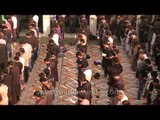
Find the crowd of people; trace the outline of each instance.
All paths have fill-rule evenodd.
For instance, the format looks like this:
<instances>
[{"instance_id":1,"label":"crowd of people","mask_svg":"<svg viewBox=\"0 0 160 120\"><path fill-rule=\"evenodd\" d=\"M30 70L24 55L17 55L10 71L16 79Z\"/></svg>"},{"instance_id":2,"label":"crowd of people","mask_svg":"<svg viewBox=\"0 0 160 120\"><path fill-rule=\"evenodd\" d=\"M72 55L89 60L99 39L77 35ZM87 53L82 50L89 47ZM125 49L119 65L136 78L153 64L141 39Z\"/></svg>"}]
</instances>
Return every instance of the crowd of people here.
<instances>
[{"instance_id":1,"label":"crowd of people","mask_svg":"<svg viewBox=\"0 0 160 120\"><path fill-rule=\"evenodd\" d=\"M34 96L36 96L36 103L37 105L41 104L46 105L54 105L55 95L54 91L57 86L56 85L60 78L58 78L58 72L57 68L58 62L58 57L62 57L63 55L67 50L65 47L63 39L63 25L62 25L64 21L62 15L61 17L60 15L58 20L51 21L53 22L51 28L51 30L48 36L49 37L47 47L47 53L45 58L44 59L45 64L46 62L46 67L39 75L40 79L39 80L42 84L42 91L35 91ZM87 93L91 92L91 85L89 81L91 80L92 75L92 71L88 69L87 70L88 63L86 59L87 47L87 38L88 36L83 33L83 28L77 35L77 55L76 53L78 68L78 81L79 85L77 89L78 92L79 90L77 97L78 95L79 101L78 99L77 104L90 104L91 102L91 93L88 95L82 94L82 93L87 92ZM85 73L88 76L86 81ZM50 86L49 88L46 86ZM83 75L81 74L84 73Z\"/></svg>"},{"instance_id":2,"label":"crowd of people","mask_svg":"<svg viewBox=\"0 0 160 120\"><path fill-rule=\"evenodd\" d=\"M160 104L160 79L158 76L158 72L160 69L160 32L153 27L153 20L149 20L144 14L138 20L136 16L130 18L124 15L110 16L99 15L98 18L97 33L100 51L102 56L102 62L93 61L95 65L101 65L104 72L104 77L105 77L109 87L107 93L111 105L129 105L131 104L129 99L125 93L125 84L120 74L123 72L123 67L121 64L121 58L119 49L116 46L116 42L120 42L128 55L131 59L132 70L136 73L135 75L138 80L138 86L137 99L140 100L143 96L147 101L147 105L156 105ZM0 80L0 105L16 105L20 99L21 93L27 84L30 73L38 56L39 44L38 16L34 15L30 21L27 28L28 30L24 39L18 43L20 47L18 52L14 53L14 44L17 40L19 36L18 34L17 25L18 21L15 16L9 16L4 20L0 26L0 51L3 51L0 56L0 71L1 75ZM74 28L69 31L75 32L75 28L72 20L73 15L67 20L71 19L69 22L65 20L65 16L58 15L58 20L53 14L51 28L48 38L48 42L46 50L46 55L44 59L46 66L39 74L39 81L41 84L42 91L35 91L34 94L36 101L36 105L53 105L55 98L55 90L57 83L60 79L58 74L58 57L61 57L67 50L64 44L64 38L65 26L64 22L70 23L70 27ZM75 45L75 49L77 50L76 55L77 60L75 64L77 64L77 80L78 84L77 91L77 95L78 99L76 105L92 105L92 87L91 82L93 78L97 79L89 65L88 59L91 57L87 51L87 44L89 40L92 41L95 36L93 37L88 27L88 22L85 15L79 17L79 30L76 36L77 41L76 46L73 42L69 45ZM153 64L157 65L157 69L154 69Z\"/></svg>"},{"instance_id":3,"label":"crowd of people","mask_svg":"<svg viewBox=\"0 0 160 120\"><path fill-rule=\"evenodd\" d=\"M147 16L143 15L138 19L136 20L134 16L130 21L127 17L121 16L117 16L117 27L115 27L115 32L113 32L121 42L121 45L123 45L126 52L131 59L132 69L132 70L136 72L135 76L136 76L139 81L138 87L137 99L140 100L142 96L147 99L147 105L155 105L160 103L158 103L159 97L159 80L160 80L158 76L159 66L159 30L155 29L153 25L153 21L148 19ZM157 67L154 70L153 66L154 62Z\"/></svg>"},{"instance_id":4,"label":"crowd of people","mask_svg":"<svg viewBox=\"0 0 160 120\"><path fill-rule=\"evenodd\" d=\"M28 28L26 35L23 40L19 41L18 42L19 35L17 26L19 21L15 15L8 15L6 19L3 20L1 25L0 26L0 49L2 54L0 56L0 97L2 100L0 101L0 105L16 105L20 99L21 93L25 88L28 82L29 77L30 73L31 72L38 55L39 43L38 28L37 30L36 24L36 20L35 22L33 18L29 23ZM18 51L17 51L15 45L20 47ZM20 44L18 45L15 44Z\"/></svg>"}]
</instances>

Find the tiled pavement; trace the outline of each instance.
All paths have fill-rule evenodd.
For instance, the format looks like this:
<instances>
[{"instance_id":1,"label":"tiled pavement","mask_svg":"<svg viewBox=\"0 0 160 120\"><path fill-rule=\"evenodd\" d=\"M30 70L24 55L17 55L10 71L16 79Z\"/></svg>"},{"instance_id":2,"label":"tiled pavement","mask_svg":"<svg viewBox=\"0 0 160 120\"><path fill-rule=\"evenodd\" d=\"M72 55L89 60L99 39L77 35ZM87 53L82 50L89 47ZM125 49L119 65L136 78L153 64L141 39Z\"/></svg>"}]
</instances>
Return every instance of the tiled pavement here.
<instances>
[{"instance_id":1,"label":"tiled pavement","mask_svg":"<svg viewBox=\"0 0 160 120\"><path fill-rule=\"evenodd\" d=\"M58 64L59 76L60 80L57 84L57 86L55 90L56 96L56 98L53 104L56 105L74 105L77 99L76 95L77 81L77 77L76 60L75 55L76 51L75 46L66 45L66 46L68 50L63 58L61 56L59 59L59 66ZM99 46L96 44L91 44L89 45L88 46L88 52L91 57L89 60L89 67L92 69L93 73L99 72L101 74L101 78L99 79L94 79L91 81L93 94L92 104L95 105L109 105L109 99L107 95L108 86L107 83L107 78L104 78L103 72L101 66L95 66L93 63L94 60L102 62L101 61L101 54L99 50ZM139 100L136 99L137 95L138 85L138 81L135 77L135 73L131 69L131 65L129 59L122 46L117 46L118 49L120 49L120 53L122 60L123 71L121 75L122 78L125 82L125 92L131 102L132 105L142 105L147 102L146 101L145 99ZM42 71L45 66L43 60L46 54L46 44L42 44L41 47L40 51L39 56L30 75L29 82L26 89L22 93L22 95L18 105L34 105L35 100L34 102L33 91L36 90L40 90L41 86L40 82L38 81L39 79L38 74ZM96 96L98 95L99 97Z\"/></svg>"}]
</instances>

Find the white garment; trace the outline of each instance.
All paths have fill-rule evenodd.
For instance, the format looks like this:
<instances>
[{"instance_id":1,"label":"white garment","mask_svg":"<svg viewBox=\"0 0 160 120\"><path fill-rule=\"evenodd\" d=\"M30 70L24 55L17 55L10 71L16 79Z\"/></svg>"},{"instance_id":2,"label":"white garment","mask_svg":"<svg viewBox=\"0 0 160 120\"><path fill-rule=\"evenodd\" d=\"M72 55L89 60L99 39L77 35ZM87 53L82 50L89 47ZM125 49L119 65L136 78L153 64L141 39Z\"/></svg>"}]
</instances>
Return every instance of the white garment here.
<instances>
[{"instance_id":1,"label":"white garment","mask_svg":"<svg viewBox=\"0 0 160 120\"><path fill-rule=\"evenodd\" d=\"M151 43L151 51L150 52L152 56L153 53L153 46L156 39L156 35L157 34L153 33Z\"/></svg>"},{"instance_id":2,"label":"white garment","mask_svg":"<svg viewBox=\"0 0 160 120\"><path fill-rule=\"evenodd\" d=\"M147 54L144 54L144 59L147 59L148 58Z\"/></svg>"},{"instance_id":3,"label":"white garment","mask_svg":"<svg viewBox=\"0 0 160 120\"><path fill-rule=\"evenodd\" d=\"M56 15L51 15L52 20L56 21Z\"/></svg>"},{"instance_id":4,"label":"white garment","mask_svg":"<svg viewBox=\"0 0 160 120\"><path fill-rule=\"evenodd\" d=\"M151 45L153 45L156 39L156 35L157 34L153 33L151 43Z\"/></svg>"},{"instance_id":5,"label":"white garment","mask_svg":"<svg viewBox=\"0 0 160 120\"><path fill-rule=\"evenodd\" d=\"M0 44L2 44L6 45L6 41L4 39L0 39Z\"/></svg>"},{"instance_id":6,"label":"white garment","mask_svg":"<svg viewBox=\"0 0 160 120\"><path fill-rule=\"evenodd\" d=\"M124 102L122 101L128 100L128 98L125 94L124 96L121 100L117 102L117 105L124 105L122 103Z\"/></svg>"},{"instance_id":7,"label":"white garment","mask_svg":"<svg viewBox=\"0 0 160 120\"><path fill-rule=\"evenodd\" d=\"M65 16L67 15L62 15L63 18L67 17Z\"/></svg>"},{"instance_id":8,"label":"white garment","mask_svg":"<svg viewBox=\"0 0 160 120\"><path fill-rule=\"evenodd\" d=\"M114 38L110 37L108 39L110 42L111 43L113 44L113 39Z\"/></svg>"},{"instance_id":9,"label":"white garment","mask_svg":"<svg viewBox=\"0 0 160 120\"><path fill-rule=\"evenodd\" d=\"M59 35L58 34L54 34L52 38L54 42L58 47L59 45Z\"/></svg>"},{"instance_id":10,"label":"white garment","mask_svg":"<svg viewBox=\"0 0 160 120\"><path fill-rule=\"evenodd\" d=\"M19 57L19 60L22 64L23 65L21 73L22 72L23 74L25 63L25 58L23 57Z\"/></svg>"},{"instance_id":11,"label":"white garment","mask_svg":"<svg viewBox=\"0 0 160 120\"><path fill-rule=\"evenodd\" d=\"M88 80L90 82L92 78L92 70L90 69L88 69L83 72L85 74L86 80Z\"/></svg>"},{"instance_id":12,"label":"white garment","mask_svg":"<svg viewBox=\"0 0 160 120\"><path fill-rule=\"evenodd\" d=\"M90 104L89 100L85 99L83 99L83 101L79 104L82 105L90 105Z\"/></svg>"},{"instance_id":13,"label":"white garment","mask_svg":"<svg viewBox=\"0 0 160 120\"><path fill-rule=\"evenodd\" d=\"M129 37L130 33L132 33L130 30L127 35L127 37L125 43L125 50L129 52L130 48L129 40L130 36Z\"/></svg>"},{"instance_id":14,"label":"white garment","mask_svg":"<svg viewBox=\"0 0 160 120\"><path fill-rule=\"evenodd\" d=\"M12 18L11 18L13 22L13 29L17 29L17 21L18 23L17 18L16 16L12 16Z\"/></svg>"},{"instance_id":15,"label":"white garment","mask_svg":"<svg viewBox=\"0 0 160 120\"><path fill-rule=\"evenodd\" d=\"M26 53L25 53L21 55L21 58L24 59L25 63L24 61L24 66L29 66L30 62L30 59Z\"/></svg>"},{"instance_id":16,"label":"white garment","mask_svg":"<svg viewBox=\"0 0 160 120\"><path fill-rule=\"evenodd\" d=\"M2 102L1 100L0 105L8 105L8 100L9 102L8 95L8 87L6 85L2 84L0 87L0 93L2 97Z\"/></svg>"},{"instance_id":17,"label":"white garment","mask_svg":"<svg viewBox=\"0 0 160 120\"><path fill-rule=\"evenodd\" d=\"M32 52L33 50L31 45L27 43L26 43L21 47L24 48L25 52L23 55L20 56L25 59L24 67L25 66L29 66L32 54Z\"/></svg>"},{"instance_id":18,"label":"white garment","mask_svg":"<svg viewBox=\"0 0 160 120\"><path fill-rule=\"evenodd\" d=\"M39 19L38 15L34 15L32 19L36 22L36 27L38 27L38 23Z\"/></svg>"},{"instance_id":19,"label":"white garment","mask_svg":"<svg viewBox=\"0 0 160 120\"><path fill-rule=\"evenodd\" d=\"M21 47L24 48L25 52L28 56L30 59L32 55L32 52L33 50L31 45L27 43L26 43Z\"/></svg>"},{"instance_id":20,"label":"white garment","mask_svg":"<svg viewBox=\"0 0 160 120\"><path fill-rule=\"evenodd\" d=\"M84 34L80 34L82 35L82 39L84 39L84 45L88 44L87 43L87 36Z\"/></svg>"}]
</instances>

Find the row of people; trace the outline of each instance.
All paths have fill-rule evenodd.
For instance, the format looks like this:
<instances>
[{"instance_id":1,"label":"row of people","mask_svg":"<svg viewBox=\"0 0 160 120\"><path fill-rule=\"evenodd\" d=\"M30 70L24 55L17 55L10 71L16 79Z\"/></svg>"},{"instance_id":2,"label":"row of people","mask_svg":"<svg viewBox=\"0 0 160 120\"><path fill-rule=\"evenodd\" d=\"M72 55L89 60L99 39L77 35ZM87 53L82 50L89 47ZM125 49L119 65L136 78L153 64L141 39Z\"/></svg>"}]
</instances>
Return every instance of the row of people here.
<instances>
[{"instance_id":1,"label":"row of people","mask_svg":"<svg viewBox=\"0 0 160 120\"><path fill-rule=\"evenodd\" d=\"M92 88L90 81L91 83L92 77L92 70L88 68L89 66L88 60L90 56L86 53L88 53L87 50L87 41L88 39L85 33L85 31L81 30L81 32L77 34L77 40L78 40L76 48L77 52L76 54L77 62L76 60L77 65L78 75L78 88L77 86L78 95L77 93L78 100L76 104L79 105L91 105L92 97L92 91L91 86Z\"/></svg>"},{"instance_id":2,"label":"row of people","mask_svg":"<svg viewBox=\"0 0 160 120\"><path fill-rule=\"evenodd\" d=\"M34 25L32 24L29 25L32 26L32 29L29 29L25 37L22 41L19 42L19 51L16 50L15 56L13 56L13 53L10 61L4 61L8 64L0 68L2 69L1 73L1 82L5 84L7 87L7 89L3 88L1 89L0 94L3 96L1 97L5 99L2 100L2 105L16 105L20 99L21 93L25 88L28 82L29 78L29 72L32 71L33 66L37 58L38 54L38 47L39 49L38 43L38 39L36 35L35 37ZM10 52L14 53L12 49ZM7 50L2 52L6 53ZM4 102L3 100L4 100L6 101ZM1 105L1 101L0 103Z\"/></svg>"},{"instance_id":3,"label":"row of people","mask_svg":"<svg viewBox=\"0 0 160 120\"><path fill-rule=\"evenodd\" d=\"M136 29L131 23L131 21L128 21L128 23L125 27L123 33L123 37L121 36L123 40L121 42L123 41L125 50L128 54L131 59L131 65L132 63L131 69L136 72L135 76L136 76L139 82L138 81L138 86L137 99L140 100L141 100L142 95L147 98L147 104L149 105L153 104L158 92L159 79L158 74L153 68L153 62L150 60L155 60L157 66L159 63L159 45L158 47L159 40L159 36L157 32L155 31L154 30L152 26L149 22L147 18L145 16L141 16L140 21L141 22L135 21L140 24L139 25L138 24ZM151 82L152 81L154 81L153 84L147 84ZM149 28L151 28L150 32L149 29Z\"/></svg>"},{"instance_id":4,"label":"row of people","mask_svg":"<svg viewBox=\"0 0 160 120\"><path fill-rule=\"evenodd\" d=\"M55 22L52 27L50 32L48 36L48 42L46 50L46 58L45 56L44 61L46 65L46 66L40 74L39 72L39 82L41 83L42 87L41 86L41 91L35 91L33 95L35 96L36 102L35 104L38 105L53 105L54 103L55 97L55 93L54 91L57 86L56 85L59 80L58 73L58 57L66 51L64 48L65 48L63 44L63 40L62 31L61 27L60 27L58 22Z\"/></svg>"},{"instance_id":5,"label":"row of people","mask_svg":"<svg viewBox=\"0 0 160 120\"><path fill-rule=\"evenodd\" d=\"M122 73L123 69L122 65L121 64L121 58L119 52L120 52L119 49L116 48L113 37L112 36L112 32L110 28L111 26L105 18L106 17L102 17L102 18L99 22L98 36L100 45L100 50L102 54L102 61L101 65L104 72L104 77L108 77L108 84L109 86L107 94L110 99L110 104L113 105L123 105L122 102L124 101L128 101L128 103L130 103L127 96L125 95L124 90L125 85L123 80L122 79L120 75Z\"/></svg>"}]
</instances>

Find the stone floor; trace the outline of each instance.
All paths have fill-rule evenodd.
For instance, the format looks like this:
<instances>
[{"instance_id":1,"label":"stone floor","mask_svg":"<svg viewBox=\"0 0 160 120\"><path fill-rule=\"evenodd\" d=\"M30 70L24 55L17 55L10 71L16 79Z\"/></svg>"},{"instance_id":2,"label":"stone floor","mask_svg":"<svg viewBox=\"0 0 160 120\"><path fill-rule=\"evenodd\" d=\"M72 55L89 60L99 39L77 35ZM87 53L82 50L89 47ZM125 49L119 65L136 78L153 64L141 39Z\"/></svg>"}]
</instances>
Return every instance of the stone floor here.
<instances>
[{"instance_id":1,"label":"stone floor","mask_svg":"<svg viewBox=\"0 0 160 120\"><path fill-rule=\"evenodd\" d=\"M60 79L55 90L56 98L54 102L53 101L53 105L74 105L77 99L76 94L76 89L78 85L77 82L77 78L76 59L75 55L76 51L76 46L66 45L66 46L68 50L64 55L64 57L59 57L59 62L58 66L59 74L59 79ZM108 79L104 77L103 72L101 66L95 66L93 63L94 60L102 62L101 61L101 54L99 50L99 46L95 42L88 45L88 53L91 57L89 60L89 67L92 69L93 73L99 72L101 74L101 78L99 79L94 79L91 81L92 87L92 92L93 96L92 103L94 105L109 105L109 99L107 95L108 86L107 83ZM123 71L121 75L122 78L125 82L125 92L127 96L128 96L131 103L131 105L143 105L147 102L146 101L143 97L141 101L136 99L137 95L138 85L138 81L135 77L135 72L132 71L130 61L122 46L117 46L117 47L120 51L120 53L122 61ZM43 60L46 54L46 44L42 44L40 49L39 56L30 75L29 81L27 86L25 90L22 93L21 98L18 104L19 105L34 105L35 101L33 95L34 90L41 90L41 83L40 85L38 74L42 71L45 66ZM96 96L99 95L99 97Z\"/></svg>"}]
</instances>

